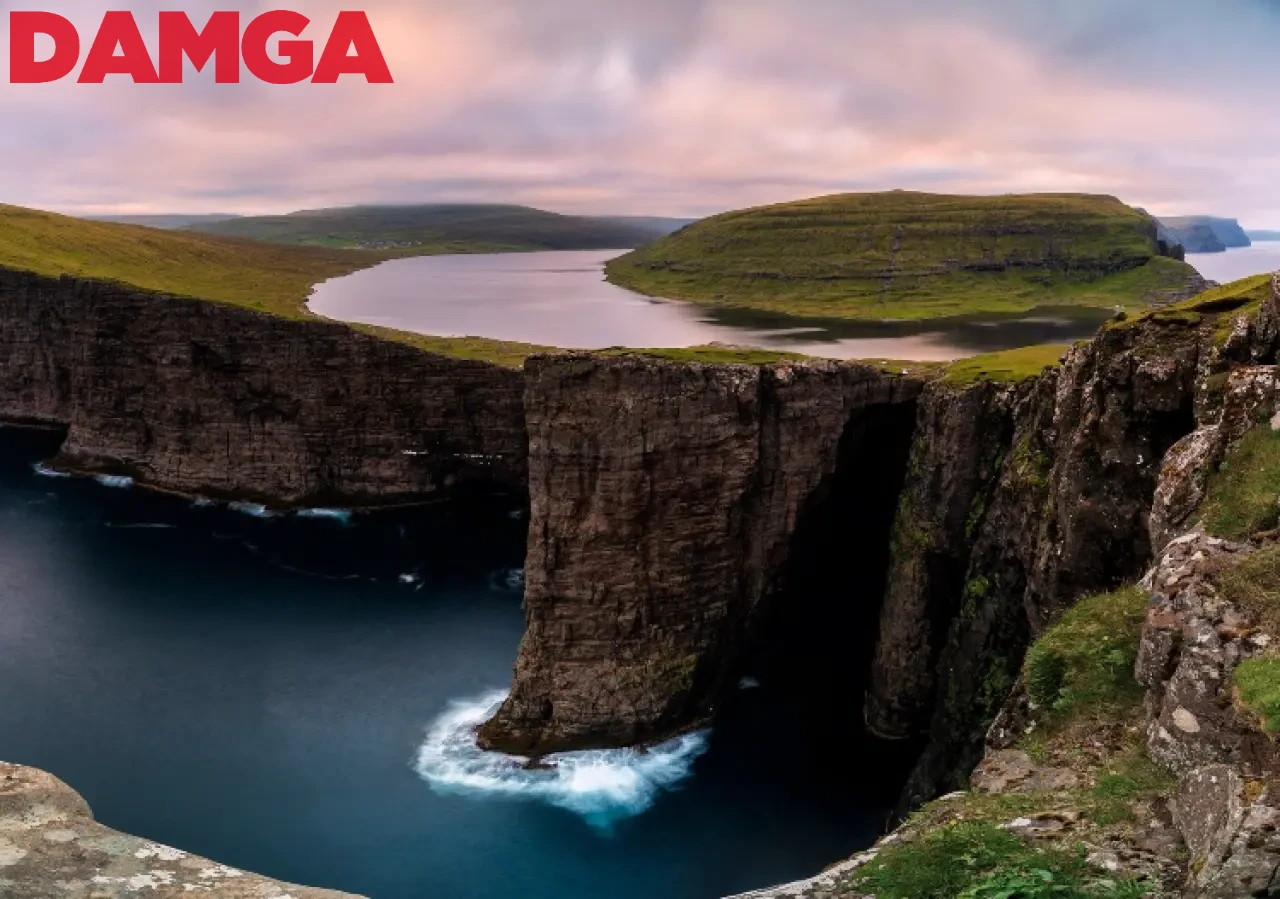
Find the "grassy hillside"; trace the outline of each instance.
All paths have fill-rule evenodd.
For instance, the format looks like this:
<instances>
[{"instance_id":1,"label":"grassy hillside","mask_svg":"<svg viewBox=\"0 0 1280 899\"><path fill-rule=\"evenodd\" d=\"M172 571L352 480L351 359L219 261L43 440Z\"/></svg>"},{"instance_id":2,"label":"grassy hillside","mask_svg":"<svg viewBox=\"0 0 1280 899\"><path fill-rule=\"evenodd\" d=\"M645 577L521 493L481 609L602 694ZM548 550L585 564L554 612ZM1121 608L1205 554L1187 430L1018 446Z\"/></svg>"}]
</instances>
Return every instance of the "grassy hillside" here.
<instances>
[{"instance_id":1,"label":"grassy hillside","mask_svg":"<svg viewBox=\"0 0 1280 899\"><path fill-rule=\"evenodd\" d=\"M238 217L232 214L145 214L143 215L117 215L83 216L91 220L124 224L134 224L152 228L169 229L195 228Z\"/></svg>"},{"instance_id":2,"label":"grassy hillside","mask_svg":"<svg viewBox=\"0 0 1280 899\"><path fill-rule=\"evenodd\" d=\"M276 216L244 217L195 225L192 229L212 234L279 243L382 250L400 255L574 249L618 249L638 246L660 236L664 229L653 220L602 219L563 215L521 206L456 204L452 205L372 206L311 210Z\"/></svg>"},{"instance_id":3,"label":"grassy hillside","mask_svg":"<svg viewBox=\"0 0 1280 899\"><path fill-rule=\"evenodd\" d=\"M377 253L279 246L122 224L90 221L0 204L0 266L54 276L65 274L123 282L151 290L225 302L292 317L303 314L300 308L315 283L373 265L385 258Z\"/></svg>"},{"instance_id":4,"label":"grassy hillside","mask_svg":"<svg viewBox=\"0 0 1280 899\"><path fill-rule=\"evenodd\" d=\"M916 319L976 312L1022 311L1045 304L1138 308L1178 295L1197 276L1189 265L1157 255L1154 219L1109 197L1082 195L963 197L896 191L890 193L837 195L728 213L708 218L611 262L607 270L610 281L649 295L803 315L857 318Z\"/></svg>"}]
</instances>

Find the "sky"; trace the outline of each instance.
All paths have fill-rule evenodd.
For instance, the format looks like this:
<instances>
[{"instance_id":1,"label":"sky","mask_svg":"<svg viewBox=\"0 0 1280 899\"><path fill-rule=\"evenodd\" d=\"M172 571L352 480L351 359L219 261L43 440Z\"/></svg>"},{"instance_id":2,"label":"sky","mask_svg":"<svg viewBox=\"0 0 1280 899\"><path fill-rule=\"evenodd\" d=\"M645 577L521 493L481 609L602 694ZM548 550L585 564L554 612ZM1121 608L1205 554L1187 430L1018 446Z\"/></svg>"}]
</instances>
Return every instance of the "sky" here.
<instances>
[{"instance_id":1,"label":"sky","mask_svg":"<svg viewBox=\"0 0 1280 899\"><path fill-rule=\"evenodd\" d=\"M397 83L375 86L346 76L336 85L214 85L212 67L178 85L137 85L117 75L102 85L8 83L8 39L0 43L0 202L78 213L273 212L359 203L515 202L566 212L700 216L722 210L836 192L901 188L963 193L1081 191L1113 194L1158 214L1208 213L1238 217L1249 227L1280 226L1280 0L891 0L311 0L292 6L314 19L306 36L322 44L339 9L366 10ZM0 0L4 32L12 9L57 11L77 24L86 50L105 9L131 9L154 51L156 12L181 8L200 26L214 9L239 9L245 18L289 3L234 0Z\"/></svg>"}]
</instances>

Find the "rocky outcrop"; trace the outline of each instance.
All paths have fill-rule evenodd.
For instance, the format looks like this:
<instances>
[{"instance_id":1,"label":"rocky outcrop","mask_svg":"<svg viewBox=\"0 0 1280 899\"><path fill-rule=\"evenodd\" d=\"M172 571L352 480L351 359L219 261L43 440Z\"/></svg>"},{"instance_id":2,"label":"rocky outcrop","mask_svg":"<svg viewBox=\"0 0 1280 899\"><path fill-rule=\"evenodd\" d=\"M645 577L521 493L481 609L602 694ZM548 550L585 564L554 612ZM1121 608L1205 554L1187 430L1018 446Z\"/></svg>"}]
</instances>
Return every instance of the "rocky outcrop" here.
<instances>
[{"instance_id":1,"label":"rocky outcrop","mask_svg":"<svg viewBox=\"0 0 1280 899\"><path fill-rule=\"evenodd\" d=\"M61 424L69 430L59 464L82 470L128 475L148 485L184 493L259 499L274 503L383 503L424 498L465 482L500 483L522 491L526 475L521 373L484 363L453 359L372 337L335 323L284 319L226 305L152 294L113 284L0 271L0 366L7 374L0 386L0 418Z\"/></svg>"},{"instance_id":2,"label":"rocky outcrop","mask_svg":"<svg viewBox=\"0 0 1280 899\"><path fill-rule=\"evenodd\" d=\"M705 721L747 652L770 599L776 597L792 540L807 509L821 499L842 466L858 465L870 447L892 445L892 433L909 434L920 383L860 365L819 363L758 366L680 364L639 357L556 356L529 360L526 400L532 506L525 590L526 627L510 698L481 732L486 746L536 754L574 747L647 742ZM870 483L895 477L894 471L858 470L857 479ZM845 601L877 603L879 596L858 595L855 583Z\"/></svg>"},{"instance_id":3,"label":"rocky outcrop","mask_svg":"<svg viewBox=\"0 0 1280 899\"><path fill-rule=\"evenodd\" d=\"M212 895L222 899L360 899L350 894L285 884L194 856L180 850L117 832L96 822L83 798L61 781L44 771L0 762L0 895L30 899L120 899L145 895L154 899Z\"/></svg>"}]
</instances>

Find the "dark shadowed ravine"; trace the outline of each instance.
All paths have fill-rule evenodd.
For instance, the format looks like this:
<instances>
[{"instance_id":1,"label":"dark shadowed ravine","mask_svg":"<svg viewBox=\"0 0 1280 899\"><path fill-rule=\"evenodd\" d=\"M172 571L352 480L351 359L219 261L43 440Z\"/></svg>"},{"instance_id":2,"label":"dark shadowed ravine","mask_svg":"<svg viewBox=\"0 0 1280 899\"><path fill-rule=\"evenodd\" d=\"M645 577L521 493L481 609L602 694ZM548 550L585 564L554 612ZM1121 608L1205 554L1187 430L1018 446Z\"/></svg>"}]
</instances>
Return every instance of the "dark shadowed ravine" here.
<instances>
[{"instance_id":1,"label":"dark shadowed ravine","mask_svg":"<svg viewBox=\"0 0 1280 899\"><path fill-rule=\"evenodd\" d=\"M857 715L833 715L818 672L802 702L781 703L767 676L737 694L703 746L699 736L640 755L574 756L554 772L527 771L456 745L484 700L507 686L522 627L520 581L525 526L519 499L489 498L343 519L337 511L270 519L94 481L41 475L32 464L57 448L51 434L0 429L0 759L46 768L71 784L110 826L282 879L391 899L521 897L525 899L705 899L806 875L871 843L899 782L858 734L813 728L814 720L854 721Z\"/></svg>"},{"instance_id":2,"label":"dark shadowed ravine","mask_svg":"<svg viewBox=\"0 0 1280 899\"><path fill-rule=\"evenodd\" d=\"M843 359L884 358L938 361L1041 343L1063 343L1091 336L1111 312L1084 308L1044 308L1017 315L989 314L912 322L809 319L746 310L710 308L653 299L604 282L603 264L623 251L559 251L528 253L434 256L396 260L319 284L308 306L322 316L438 336L473 336L577 349L684 347L718 342Z\"/></svg>"}]
</instances>

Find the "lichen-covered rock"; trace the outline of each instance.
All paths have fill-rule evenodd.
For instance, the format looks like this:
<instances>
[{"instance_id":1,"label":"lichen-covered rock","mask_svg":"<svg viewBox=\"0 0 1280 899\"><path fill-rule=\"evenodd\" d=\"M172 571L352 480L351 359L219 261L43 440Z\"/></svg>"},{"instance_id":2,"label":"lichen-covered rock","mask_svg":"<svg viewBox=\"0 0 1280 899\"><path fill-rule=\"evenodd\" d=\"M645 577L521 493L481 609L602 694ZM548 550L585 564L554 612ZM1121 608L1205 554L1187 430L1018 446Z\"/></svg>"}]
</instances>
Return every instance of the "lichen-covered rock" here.
<instances>
[{"instance_id":1,"label":"lichen-covered rock","mask_svg":"<svg viewBox=\"0 0 1280 899\"><path fill-rule=\"evenodd\" d=\"M997 794L1067 790L1076 787L1080 782L1080 775L1066 767L1036 764L1025 752L1014 750L988 752L971 775L971 787L980 792Z\"/></svg>"},{"instance_id":2,"label":"lichen-covered rock","mask_svg":"<svg viewBox=\"0 0 1280 899\"><path fill-rule=\"evenodd\" d=\"M1241 765L1257 774L1256 767L1273 754L1266 737L1238 719L1231 701L1232 673L1239 662L1265 649L1270 638L1250 627L1246 616L1219 596L1211 575L1215 569L1250 551L1249 547L1194 532L1171 541L1143 584L1152 593L1135 672L1135 679L1147 689L1147 744L1150 755L1179 772L1214 763Z\"/></svg>"},{"instance_id":3,"label":"lichen-covered rock","mask_svg":"<svg viewBox=\"0 0 1280 899\"><path fill-rule=\"evenodd\" d=\"M359 899L350 894L286 884L197 857L180 850L114 831L94 821L88 805L73 789L44 771L0 762L0 895L17 899L174 899L178 897L220 899Z\"/></svg>"},{"instance_id":4,"label":"lichen-covered rock","mask_svg":"<svg viewBox=\"0 0 1280 899\"><path fill-rule=\"evenodd\" d=\"M1183 532L1185 524L1204 499L1210 470L1220 450L1219 428L1214 424L1198 429L1174 445L1164 459L1154 496L1149 523L1152 547L1163 548L1172 539Z\"/></svg>"},{"instance_id":5,"label":"lichen-covered rock","mask_svg":"<svg viewBox=\"0 0 1280 899\"><path fill-rule=\"evenodd\" d=\"M1175 821L1185 838L1192 857L1191 878L1186 895L1195 899L1237 899L1243 897L1280 895L1280 810L1273 801L1270 787L1254 786L1246 782L1234 766L1219 764L1193 770L1181 779L1173 805Z\"/></svg>"}]
</instances>

